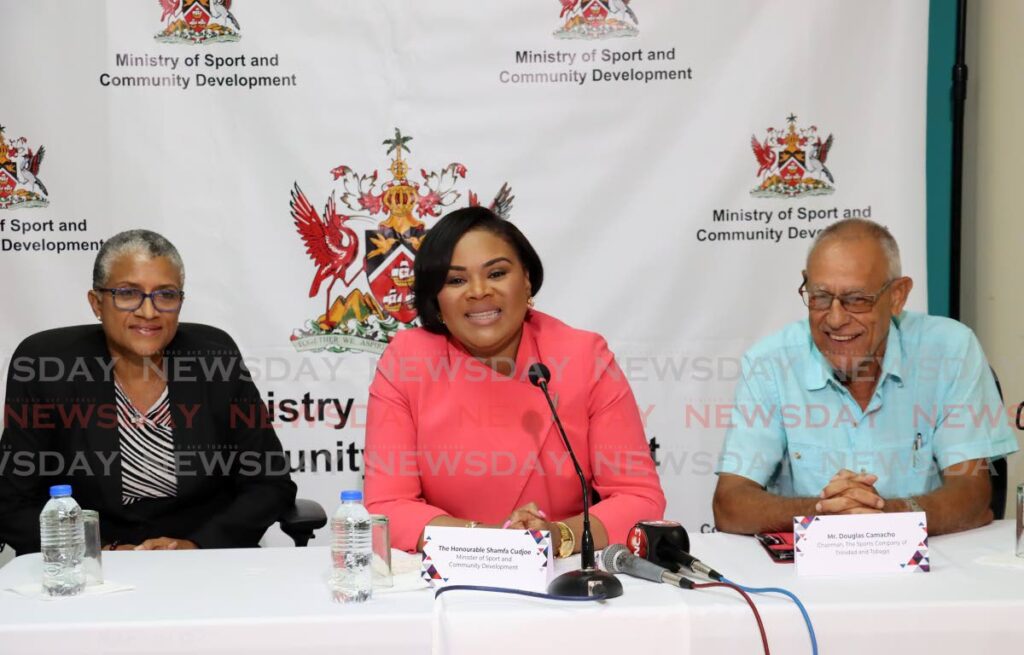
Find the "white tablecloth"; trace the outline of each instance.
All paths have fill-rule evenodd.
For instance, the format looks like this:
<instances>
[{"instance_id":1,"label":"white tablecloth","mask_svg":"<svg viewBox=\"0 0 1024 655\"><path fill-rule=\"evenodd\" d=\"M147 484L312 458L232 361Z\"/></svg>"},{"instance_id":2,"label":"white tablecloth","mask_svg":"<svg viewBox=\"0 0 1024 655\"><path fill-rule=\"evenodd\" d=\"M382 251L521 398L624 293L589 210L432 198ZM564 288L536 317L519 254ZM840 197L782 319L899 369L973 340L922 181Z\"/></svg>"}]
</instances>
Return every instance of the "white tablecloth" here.
<instances>
[{"instance_id":1,"label":"white tablecloth","mask_svg":"<svg viewBox=\"0 0 1024 655\"><path fill-rule=\"evenodd\" d=\"M760 652L760 643L750 610L735 593L726 590L686 591L626 578L624 597L593 606L457 591L442 596L436 603L428 590L382 595L363 605L336 605L330 601L326 586L329 558L326 548L103 553L106 578L135 585L134 592L42 602L0 591L0 654L87 654L326 653L494 653L519 651L611 653L642 650L673 653ZM1006 520L971 532L931 539L932 573L857 578L797 578L791 565L773 564L751 538L720 534L691 536L693 552L731 578L747 585L787 587L802 597L813 617L822 654L907 653L1017 653L1024 642L1024 569L983 563L995 555L1012 553L1014 525ZM810 653L809 641L797 608L783 598L756 597L774 653ZM39 579L39 555L27 555L0 569L0 590Z\"/></svg>"}]
</instances>

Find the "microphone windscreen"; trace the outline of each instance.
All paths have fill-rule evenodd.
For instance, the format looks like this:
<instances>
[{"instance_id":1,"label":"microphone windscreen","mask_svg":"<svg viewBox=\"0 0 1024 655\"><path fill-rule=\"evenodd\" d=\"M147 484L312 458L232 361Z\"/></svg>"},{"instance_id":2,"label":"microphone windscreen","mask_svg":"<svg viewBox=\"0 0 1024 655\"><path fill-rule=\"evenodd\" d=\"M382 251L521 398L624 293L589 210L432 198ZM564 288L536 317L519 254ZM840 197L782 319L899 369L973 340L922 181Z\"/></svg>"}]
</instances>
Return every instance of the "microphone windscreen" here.
<instances>
[{"instance_id":1,"label":"microphone windscreen","mask_svg":"<svg viewBox=\"0 0 1024 655\"><path fill-rule=\"evenodd\" d=\"M639 521L629 533L626 543L630 551L638 557L645 558L662 565L666 565L667 559L671 560L670 552L689 551L690 543L686 529L679 522L666 520Z\"/></svg>"},{"instance_id":2,"label":"microphone windscreen","mask_svg":"<svg viewBox=\"0 0 1024 655\"><path fill-rule=\"evenodd\" d=\"M528 376L531 383L535 386L540 386L541 382L546 383L550 380L550 372L547 366L541 363L534 363L529 369Z\"/></svg>"},{"instance_id":3,"label":"microphone windscreen","mask_svg":"<svg viewBox=\"0 0 1024 655\"><path fill-rule=\"evenodd\" d=\"M613 573L620 573L621 571L617 559L624 553L628 553L628 549L623 544L613 544L605 548L602 553L601 561L603 570Z\"/></svg>"},{"instance_id":4,"label":"microphone windscreen","mask_svg":"<svg viewBox=\"0 0 1024 655\"><path fill-rule=\"evenodd\" d=\"M607 547L602 553L601 563L604 570L610 573L624 574L658 583L665 582L663 575L668 572L666 568L637 557L629 552L628 548L621 544L614 544Z\"/></svg>"}]
</instances>

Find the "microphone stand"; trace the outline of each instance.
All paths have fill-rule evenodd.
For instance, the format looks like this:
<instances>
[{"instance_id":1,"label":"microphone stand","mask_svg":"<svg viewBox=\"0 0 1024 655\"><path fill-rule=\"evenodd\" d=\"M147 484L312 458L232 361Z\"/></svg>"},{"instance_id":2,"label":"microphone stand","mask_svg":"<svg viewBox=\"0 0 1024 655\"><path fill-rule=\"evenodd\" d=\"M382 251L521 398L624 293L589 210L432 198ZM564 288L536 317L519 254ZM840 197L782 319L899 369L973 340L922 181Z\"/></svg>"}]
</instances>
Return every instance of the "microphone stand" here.
<instances>
[{"instance_id":1,"label":"microphone stand","mask_svg":"<svg viewBox=\"0 0 1024 655\"><path fill-rule=\"evenodd\" d=\"M596 568L594 546L590 522L590 494L586 479L572 448L547 388L547 380L550 374L546 366L542 364L534 364L529 371L530 382L542 390L563 443L569 455L581 484L583 495L583 528L581 538L581 569L564 573L553 580L548 587L548 594L578 597L586 597L604 595L607 599L623 595L622 584L614 575Z\"/></svg>"}]
</instances>

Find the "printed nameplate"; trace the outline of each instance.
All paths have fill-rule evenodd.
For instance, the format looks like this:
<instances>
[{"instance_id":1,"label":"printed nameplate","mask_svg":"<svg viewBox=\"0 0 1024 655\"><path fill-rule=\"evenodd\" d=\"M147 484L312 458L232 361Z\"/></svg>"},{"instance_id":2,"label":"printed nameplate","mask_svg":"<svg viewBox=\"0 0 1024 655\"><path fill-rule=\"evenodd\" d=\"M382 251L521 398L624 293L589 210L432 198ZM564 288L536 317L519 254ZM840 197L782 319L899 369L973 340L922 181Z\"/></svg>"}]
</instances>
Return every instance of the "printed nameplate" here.
<instances>
[{"instance_id":1,"label":"printed nameplate","mask_svg":"<svg viewBox=\"0 0 1024 655\"><path fill-rule=\"evenodd\" d=\"M544 592L552 576L553 566L550 532L544 531L426 526L425 530L421 576L436 586L461 585L492 586Z\"/></svg>"},{"instance_id":2,"label":"printed nameplate","mask_svg":"<svg viewBox=\"0 0 1024 655\"><path fill-rule=\"evenodd\" d=\"M794 517L794 539L795 561L798 575L850 575L872 573L928 572L930 568L926 515L922 512Z\"/></svg>"}]
</instances>

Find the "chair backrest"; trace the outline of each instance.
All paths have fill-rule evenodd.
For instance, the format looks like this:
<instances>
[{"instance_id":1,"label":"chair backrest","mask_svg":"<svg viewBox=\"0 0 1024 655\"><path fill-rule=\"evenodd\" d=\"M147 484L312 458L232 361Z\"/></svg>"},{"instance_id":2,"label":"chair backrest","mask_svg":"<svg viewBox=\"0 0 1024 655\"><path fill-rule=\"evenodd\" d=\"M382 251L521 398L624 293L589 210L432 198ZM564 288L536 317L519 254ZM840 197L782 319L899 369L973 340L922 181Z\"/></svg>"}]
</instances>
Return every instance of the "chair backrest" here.
<instances>
[{"instance_id":1,"label":"chair backrest","mask_svg":"<svg viewBox=\"0 0 1024 655\"><path fill-rule=\"evenodd\" d=\"M996 520L1002 519L1005 512L1008 483L1008 465L1005 457L1001 457L991 461L990 472L990 478L992 489L990 507ZM1004 401L1000 382L997 373L990 367L1000 399Z\"/></svg>"}]
</instances>

